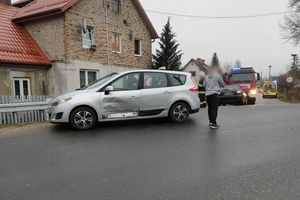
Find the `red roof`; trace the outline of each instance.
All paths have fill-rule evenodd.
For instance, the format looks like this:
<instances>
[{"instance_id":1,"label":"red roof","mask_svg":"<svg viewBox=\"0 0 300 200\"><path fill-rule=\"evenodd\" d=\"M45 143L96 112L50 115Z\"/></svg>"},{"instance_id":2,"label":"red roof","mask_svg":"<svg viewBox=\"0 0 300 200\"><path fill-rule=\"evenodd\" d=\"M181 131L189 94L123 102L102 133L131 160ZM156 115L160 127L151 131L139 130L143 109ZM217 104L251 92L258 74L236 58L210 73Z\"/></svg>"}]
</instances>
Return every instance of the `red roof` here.
<instances>
[{"instance_id":1,"label":"red roof","mask_svg":"<svg viewBox=\"0 0 300 200\"><path fill-rule=\"evenodd\" d=\"M19 12L14 16L13 21L17 23L21 22L28 21L57 14L62 13L79 1L80 0L35 0L33 1L27 5L21 8ZM150 20L142 6L139 0L132 0L133 2L136 6L139 12L145 21L147 26L151 33L152 38L154 39L158 38L158 35Z\"/></svg>"},{"instance_id":2,"label":"red roof","mask_svg":"<svg viewBox=\"0 0 300 200\"><path fill-rule=\"evenodd\" d=\"M14 7L9 5L0 4L0 28L1 26L0 33L0 63L5 63L26 64L47 65L51 65L51 62L42 50L27 31L26 29L16 24L11 21L12 17L18 12L19 8Z\"/></svg>"}]
</instances>

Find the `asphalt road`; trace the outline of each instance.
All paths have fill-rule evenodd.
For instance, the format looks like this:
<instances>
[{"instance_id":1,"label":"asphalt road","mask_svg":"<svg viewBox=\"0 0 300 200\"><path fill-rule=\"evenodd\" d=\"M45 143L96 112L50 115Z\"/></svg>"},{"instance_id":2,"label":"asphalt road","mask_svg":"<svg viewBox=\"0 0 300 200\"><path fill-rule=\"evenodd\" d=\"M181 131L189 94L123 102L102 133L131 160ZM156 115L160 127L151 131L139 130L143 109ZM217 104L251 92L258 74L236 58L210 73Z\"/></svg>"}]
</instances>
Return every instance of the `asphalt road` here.
<instances>
[{"instance_id":1,"label":"asphalt road","mask_svg":"<svg viewBox=\"0 0 300 200\"><path fill-rule=\"evenodd\" d=\"M273 99L260 100L256 106L231 106L221 107L219 121L221 129L214 131L210 130L207 124L206 110L202 110L199 114L194 115L185 124L174 124L164 119L107 123L101 124L97 129L85 132L78 132L62 126L49 125L28 130L20 130L21 134L5 134L0 137L0 200L7 200L144 200L225 200L255 200L259 199L272 200L300 200L300 105L285 104Z\"/></svg>"}]
</instances>

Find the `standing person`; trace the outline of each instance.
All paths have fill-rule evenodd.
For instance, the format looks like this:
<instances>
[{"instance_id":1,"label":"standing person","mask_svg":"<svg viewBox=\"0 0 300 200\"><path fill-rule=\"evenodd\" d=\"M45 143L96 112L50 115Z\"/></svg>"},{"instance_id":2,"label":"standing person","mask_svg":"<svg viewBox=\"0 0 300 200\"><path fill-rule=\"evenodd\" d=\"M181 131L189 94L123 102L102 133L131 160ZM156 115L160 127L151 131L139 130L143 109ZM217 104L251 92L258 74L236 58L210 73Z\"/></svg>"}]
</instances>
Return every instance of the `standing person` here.
<instances>
[{"instance_id":1,"label":"standing person","mask_svg":"<svg viewBox=\"0 0 300 200\"><path fill-rule=\"evenodd\" d=\"M219 127L216 120L217 120L219 102L220 88L225 86L224 82L220 74L219 67L217 66L212 66L210 71L208 75L205 78L203 86L206 87L206 98L208 106L209 126L210 124L211 129L218 129Z\"/></svg>"},{"instance_id":2,"label":"standing person","mask_svg":"<svg viewBox=\"0 0 300 200\"><path fill-rule=\"evenodd\" d=\"M205 77L205 74L204 76L200 76L200 80L198 86L199 94L200 104L200 108L206 108L206 103L207 105L206 98L206 90L204 86L203 85Z\"/></svg>"}]
</instances>

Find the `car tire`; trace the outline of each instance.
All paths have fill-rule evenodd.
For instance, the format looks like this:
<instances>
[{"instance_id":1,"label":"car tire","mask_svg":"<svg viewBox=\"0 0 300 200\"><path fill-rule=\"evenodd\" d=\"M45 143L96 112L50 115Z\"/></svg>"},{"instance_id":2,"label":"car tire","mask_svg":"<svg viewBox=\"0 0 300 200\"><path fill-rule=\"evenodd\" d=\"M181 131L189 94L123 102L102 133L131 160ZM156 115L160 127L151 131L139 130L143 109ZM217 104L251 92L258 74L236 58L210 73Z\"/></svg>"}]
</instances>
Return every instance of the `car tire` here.
<instances>
[{"instance_id":1,"label":"car tire","mask_svg":"<svg viewBox=\"0 0 300 200\"><path fill-rule=\"evenodd\" d=\"M95 112L93 109L86 107L79 107L71 112L70 117L70 123L72 126L74 128L78 130L87 130L92 128L95 127L97 121L97 117Z\"/></svg>"},{"instance_id":2,"label":"car tire","mask_svg":"<svg viewBox=\"0 0 300 200\"><path fill-rule=\"evenodd\" d=\"M181 102L177 102L179 103L175 103L171 108L169 112L169 116L172 121L178 123L184 122L185 121L189 118L190 110L189 106L185 103Z\"/></svg>"}]
</instances>

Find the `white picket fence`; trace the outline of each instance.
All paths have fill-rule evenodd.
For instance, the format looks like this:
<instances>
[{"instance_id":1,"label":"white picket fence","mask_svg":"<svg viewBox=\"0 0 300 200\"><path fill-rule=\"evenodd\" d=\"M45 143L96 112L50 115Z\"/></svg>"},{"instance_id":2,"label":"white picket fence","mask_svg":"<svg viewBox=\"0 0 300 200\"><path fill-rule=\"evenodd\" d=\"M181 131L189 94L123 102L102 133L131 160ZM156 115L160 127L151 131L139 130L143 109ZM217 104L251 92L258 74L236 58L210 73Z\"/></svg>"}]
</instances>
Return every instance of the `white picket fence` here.
<instances>
[{"instance_id":1,"label":"white picket fence","mask_svg":"<svg viewBox=\"0 0 300 200\"><path fill-rule=\"evenodd\" d=\"M25 97L20 98L15 96L0 96L0 125L10 124L25 123L39 122L43 122L48 120L48 112L47 114L48 105L49 101L47 101L45 96L30 96L25 98Z\"/></svg>"}]
</instances>

